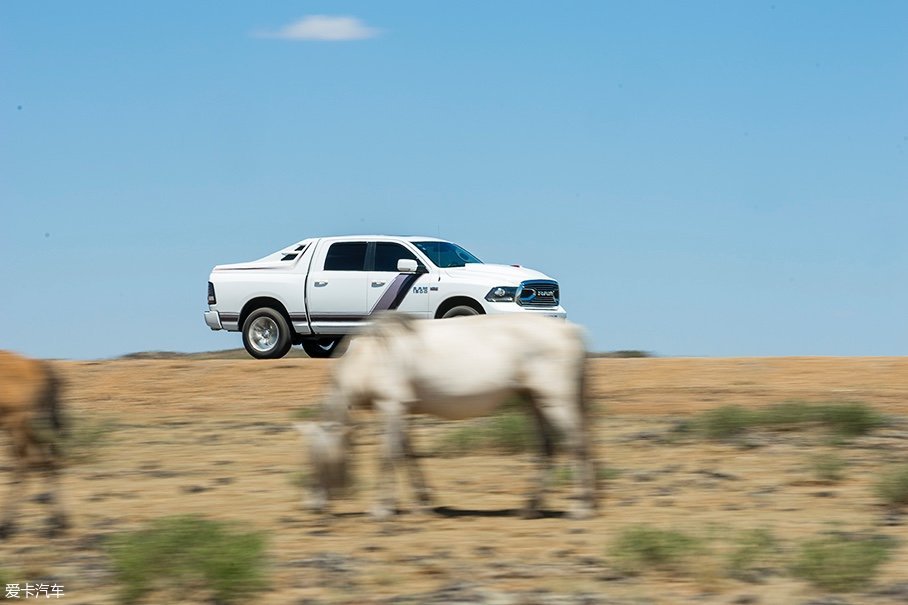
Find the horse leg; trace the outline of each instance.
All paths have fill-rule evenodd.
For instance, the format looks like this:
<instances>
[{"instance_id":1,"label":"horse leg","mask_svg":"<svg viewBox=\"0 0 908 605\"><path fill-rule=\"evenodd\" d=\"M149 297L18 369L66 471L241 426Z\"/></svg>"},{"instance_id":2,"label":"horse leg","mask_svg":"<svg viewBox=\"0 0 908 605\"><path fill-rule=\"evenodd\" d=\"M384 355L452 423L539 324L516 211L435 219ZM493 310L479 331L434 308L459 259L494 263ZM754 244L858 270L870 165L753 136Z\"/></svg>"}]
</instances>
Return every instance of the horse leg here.
<instances>
[{"instance_id":1,"label":"horse leg","mask_svg":"<svg viewBox=\"0 0 908 605\"><path fill-rule=\"evenodd\" d=\"M319 478L311 480L307 495L304 495L302 502L302 508L317 514L328 513L328 505L329 501L327 488L325 487L323 478Z\"/></svg>"},{"instance_id":2,"label":"horse leg","mask_svg":"<svg viewBox=\"0 0 908 605\"><path fill-rule=\"evenodd\" d=\"M67 432L65 420L62 416L60 397L61 382L50 364L44 363L43 368L47 377L44 388L35 404L42 415L46 417L46 421L54 432L54 436L40 438L28 428L26 439L40 454L42 467L48 476L49 502L52 507L47 533L49 537L54 537L68 527L67 517L60 496L62 457L58 438L65 436Z\"/></svg>"},{"instance_id":3,"label":"horse leg","mask_svg":"<svg viewBox=\"0 0 908 605\"><path fill-rule=\"evenodd\" d=\"M60 496L60 486L61 480L57 449L55 445L50 444L50 458L48 470L50 490L50 497L53 510L49 522L49 526L47 531L48 537L54 537L58 535L69 527L68 520Z\"/></svg>"},{"instance_id":4,"label":"horse leg","mask_svg":"<svg viewBox=\"0 0 908 605\"><path fill-rule=\"evenodd\" d=\"M378 475L379 487L379 497L372 510L372 516L379 520L385 520L396 514L396 470L404 456L405 423L403 406L386 402L377 402L376 407L384 412L386 428L379 454L379 471Z\"/></svg>"},{"instance_id":5,"label":"horse leg","mask_svg":"<svg viewBox=\"0 0 908 605\"><path fill-rule=\"evenodd\" d=\"M521 516L525 518L541 518L546 493L550 484L554 468L553 463L555 452L555 441L550 424L533 401L532 410L538 430L540 449L537 455L537 466L538 470L536 479L529 496L525 507L521 512Z\"/></svg>"},{"instance_id":6,"label":"horse leg","mask_svg":"<svg viewBox=\"0 0 908 605\"><path fill-rule=\"evenodd\" d=\"M566 449L571 453L573 460L573 474L576 503L570 513L571 517L577 519L590 518L596 509L596 476L593 462L590 455L587 429L585 425L585 417L581 409L572 405L565 405L565 400L561 399L540 407L544 417L564 435Z\"/></svg>"},{"instance_id":7,"label":"horse leg","mask_svg":"<svg viewBox=\"0 0 908 605\"><path fill-rule=\"evenodd\" d=\"M331 434L326 430L326 424L316 422L294 423L293 425L306 442L308 462L311 474L305 482L301 504L302 508L319 514L328 512L330 497L330 491L334 485L332 462L339 457L346 456L346 452L337 450L345 447L346 443L333 441Z\"/></svg>"},{"instance_id":8,"label":"horse leg","mask_svg":"<svg viewBox=\"0 0 908 605\"><path fill-rule=\"evenodd\" d=\"M0 539L5 539L16 533L15 520L19 503L24 496L20 489L24 482L28 469L27 446L22 437L13 434L13 442L12 446L14 463L12 484L7 493L0 525Z\"/></svg>"},{"instance_id":9,"label":"horse leg","mask_svg":"<svg viewBox=\"0 0 908 605\"><path fill-rule=\"evenodd\" d=\"M572 512L572 517L578 519L593 517L597 508L597 480L595 464L590 453L589 436L585 427L581 424L575 443L570 446L574 452L575 486L577 504Z\"/></svg>"},{"instance_id":10,"label":"horse leg","mask_svg":"<svg viewBox=\"0 0 908 605\"><path fill-rule=\"evenodd\" d=\"M304 488L301 503L302 508L317 514L328 514L330 500L329 495L331 476L331 471L328 461L320 457L327 452L319 451L315 444L310 444L309 463L312 475L304 481Z\"/></svg>"},{"instance_id":11,"label":"horse leg","mask_svg":"<svg viewBox=\"0 0 908 605\"><path fill-rule=\"evenodd\" d=\"M404 434L402 441L403 449L406 459L411 482L420 506L427 511L431 510L432 496L431 489L427 486L424 475L412 445L412 440L408 434Z\"/></svg>"}]
</instances>

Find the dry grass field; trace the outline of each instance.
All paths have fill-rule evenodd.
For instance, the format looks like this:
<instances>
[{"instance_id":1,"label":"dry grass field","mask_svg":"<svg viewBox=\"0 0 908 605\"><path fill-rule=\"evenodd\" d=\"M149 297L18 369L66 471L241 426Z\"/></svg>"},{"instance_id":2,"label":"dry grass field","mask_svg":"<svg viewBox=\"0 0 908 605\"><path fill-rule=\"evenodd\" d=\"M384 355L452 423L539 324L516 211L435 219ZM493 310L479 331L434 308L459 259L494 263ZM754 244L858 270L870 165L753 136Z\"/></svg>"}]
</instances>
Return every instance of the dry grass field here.
<instances>
[{"instance_id":1,"label":"dry grass field","mask_svg":"<svg viewBox=\"0 0 908 605\"><path fill-rule=\"evenodd\" d=\"M18 534L0 545L3 583L54 582L65 587L60 603L122 603L109 552L111 538L165 516L193 514L231 522L266 535L266 585L236 602L264 603L673 604L891 604L908 602L908 517L882 501L875 487L889 469L908 463L908 358L593 359L589 361L595 444L602 480L601 515L588 521L571 521L559 515L569 507L569 482L556 482L545 519L524 520L515 515L534 472L533 455L486 452L456 456L435 455L448 435L470 424L418 419L413 434L439 508L433 517L414 512L405 497L400 518L382 525L366 517L375 481L376 419L364 413L356 435L357 491L325 518L301 509L302 447L291 423L317 406L333 361L293 358L271 361L167 357L85 362L55 361L66 381L65 401L74 430L71 461L64 479L64 494L74 525L67 536L50 541L42 536L41 486L31 482ZM754 411L788 401L816 404L860 403L883 415L887 423L863 435L842 438L816 423L749 429L731 439L710 439L695 430L705 413L734 404ZM853 587L830 589L795 571L804 565L803 544L823 537L848 543L864 538L887 546L888 558ZM211 603L203 581L184 587L165 576L146 603ZM659 550L633 531L644 527L675 538L662 559L646 557ZM855 569L862 555L845 551Z\"/></svg>"}]
</instances>

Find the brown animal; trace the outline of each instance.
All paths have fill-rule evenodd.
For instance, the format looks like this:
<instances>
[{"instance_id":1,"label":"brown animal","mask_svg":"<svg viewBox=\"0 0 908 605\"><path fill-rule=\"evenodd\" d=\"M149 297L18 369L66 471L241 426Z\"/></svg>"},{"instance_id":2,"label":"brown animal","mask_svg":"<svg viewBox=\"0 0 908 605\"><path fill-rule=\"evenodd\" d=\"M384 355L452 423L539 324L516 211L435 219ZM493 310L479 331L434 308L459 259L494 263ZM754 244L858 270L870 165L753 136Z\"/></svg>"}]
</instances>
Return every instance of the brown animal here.
<instances>
[{"instance_id":1,"label":"brown animal","mask_svg":"<svg viewBox=\"0 0 908 605\"><path fill-rule=\"evenodd\" d=\"M44 361L30 359L8 352L0 351L0 425L8 434L14 460L13 483L9 488L0 522L0 539L5 539L15 532L14 520L19 502L24 498L21 487L28 470L44 470L50 479L47 486L54 510L50 518L49 534L54 535L67 527L67 520L57 494L58 489L61 458L58 440L65 432L60 401L60 381L50 364Z\"/></svg>"}]
</instances>

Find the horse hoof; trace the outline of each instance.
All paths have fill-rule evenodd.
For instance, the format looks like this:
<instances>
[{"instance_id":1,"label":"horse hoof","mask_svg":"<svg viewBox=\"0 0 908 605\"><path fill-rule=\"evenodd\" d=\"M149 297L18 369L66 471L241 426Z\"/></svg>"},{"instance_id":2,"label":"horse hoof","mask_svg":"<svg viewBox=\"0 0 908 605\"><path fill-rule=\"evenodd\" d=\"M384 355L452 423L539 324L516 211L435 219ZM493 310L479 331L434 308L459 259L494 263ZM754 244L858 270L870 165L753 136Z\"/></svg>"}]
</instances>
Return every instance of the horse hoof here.
<instances>
[{"instance_id":1,"label":"horse hoof","mask_svg":"<svg viewBox=\"0 0 908 605\"><path fill-rule=\"evenodd\" d=\"M573 520L583 520L592 518L595 514L595 510L591 508L587 507L578 507L573 509L568 513L568 517Z\"/></svg>"},{"instance_id":2,"label":"horse hoof","mask_svg":"<svg viewBox=\"0 0 908 605\"><path fill-rule=\"evenodd\" d=\"M0 540L4 540L7 539L16 533L16 529L15 525L11 522L6 522L1 524L0 525Z\"/></svg>"},{"instance_id":3,"label":"horse hoof","mask_svg":"<svg viewBox=\"0 0 908 605\"><path fill-rule=\"evenodd\" d=\"M544 516L542 511L537 508L531 508L527 507L520 510L519 517L526 520L537 519L541 518Z\"/></svg>"},{"instance_id":4,"label":"horse hoof","mask_svg":"<svg viewBox=\"0 0 908 605\"><path fill-rule=\"evenodd\" d=\"M318 500L315 499L311 500L304 500L301 505L303 510L310 512L314 514L322 514L326 513L328 508L326 502L323 500Z\"/></svg>"},{"instance_id":5,"label":"horse hoof","mask_svg":"<svg viewBox=\"0 0 908 605\"><path fill-rule=\"evenodd\" d=\"M386 521L394 517L396 510L392 508L381 506L376 506L371 510L371 514L372 518L378 521Z\"/></svg>"}]
</instances>

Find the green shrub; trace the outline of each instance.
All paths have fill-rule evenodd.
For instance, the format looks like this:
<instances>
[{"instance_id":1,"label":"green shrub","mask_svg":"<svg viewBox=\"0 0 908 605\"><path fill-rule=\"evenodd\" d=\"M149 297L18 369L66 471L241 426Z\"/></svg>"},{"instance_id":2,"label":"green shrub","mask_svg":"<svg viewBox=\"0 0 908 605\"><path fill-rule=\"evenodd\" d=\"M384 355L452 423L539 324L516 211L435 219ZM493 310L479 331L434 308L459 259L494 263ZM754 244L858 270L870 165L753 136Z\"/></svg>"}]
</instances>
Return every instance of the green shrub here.
<instances>
[{"instance_id":1,"label":"green shrub","mask_svg":"<svg viewBox=\"0 0 908 605\"><path fill-rule=\"evenodd\" d=\"M694 559L702 556L705 549L701 541L680 531L659 529L644 525L637 525L622 531L616 540L612 553L617 568L626 573L636 574L652 569L684 573L691 571L690 566Z\"/></svg>"},{"instance_id":2,"label":"green shrub","mask_svg":"<svg viewBox=\"0 0 908 605\"><path fill-rule=\"evenodd\" d=\"M574 479L574 471L573 464L562 464L555 470L554 481L556 485L566 485L572 483ZM615 480L622 474L622 470L615 468L602 465L597 465L595 471L595 475L597 482L602 483Z\"/></svg>"},{"instance_id":3,"label":"green shrub","mask_svg":"<svg viewBox=\"0 0 908 605\"><path fill-rule=\"evenodd\" d=\"M14 575L10 571L5 568L0 568L0 591L11 583L15 584L18 579L14 580ZM0 601L6 598L6 592L0 592Z\"/></svg>"},{"instance_id":4,"label":"green shrub","mask_svg":"<svg viewBox=\"0 0 908 605\"><path fill-rule=\"evenodd\" d=\"M63 456L69 464L76 464L89 463L97 460L99 451L110 443L112 434L115 429L115 423L109 419L86 417L76 417L71 414L68 418L69 425L67 433L60 443Z\"/></svg>"},{"instance_id":5,"label":"green shrub","mask_svg":"<svg viewBox=\"0 0 908 605\"><path fill-rule=\"evenodd\" d=\"M477 424L474 426L462 426L448 431L435 443L435 453L445 456L450 456L455 457L469 454L485 447L485 433L481 424Z\"/></svg>"},{"instance_id":6,"label":"green shrub","mask_svg":"<svg viewBox=\"0 0 908 605\"><path fill-rule=\"evenodd\" d=\"M778 430L793 429L810 422L814 422L818 419L816 407L806 403L797 401L788 401L767 407L756 413L755 424L761 426Z\"/></svg>"},{"instance_id":7,"label":"green shrub","mask_svg":"<svg viewBox=\"0 0 908 605\"><path fill-rule=\"evenodd\" d=\"M509 412L489 417L486 421L486 437L485 441L489 449L506 453L518 453L536 450L538 441L538 429L535 423L531 421L527 414L522 412Z\"/></svg>"},{"instance_id":8,"label":"green shrub","mask_svg":"<svg viewBox=\"0 0 908 605\"><path fill-rule=\"evenodd\" d=\"M891 540L883 536L847 536L839 534L806 541L802 543L792 569L793 574L823 589L835 592L846 592L860 589L871 583L878 567L888 559L893 545Z\"/></svg>"},{"instance_id":9,"label":"green shrub","mask_svg":"<svg viewBox=\"0 0 908 605\"><path fill-rule=\"evenodd\" d=\"M304 470L298 471L291 472L288 476L288 480L291 485L296 488L304 488L310 485L310 477L308 472Z\"/></svg>"},{"instance_id":10,"label":"green shrub","mask_svg":"<svg viewBox=\"0 0 908 605\"><path fill-rule=\"evenodd\" d=\"M836 483L842 480L844 476L844 470L847 466L847 461L838 455L832 454L819 454L812 456L810 464L813 472L817 480L826 483Z\"/></svg>"},{"instance_id":11,"label":"green shrub","mask_svg":"<svg viewBox=\"0 0 908 605\"><path fill-rule=\"evenodd\" d=\"M878 496L887 504L891 506L898 506L908 504L908 465L901 465L886 471L876 485L876 491Z\"/></svg>"},{"instance_id":12,"label":"green shrub","mask_svg":"<svg viewBox=\"0 0 908 605\"><path fill-rule=\"evenodd\" d=\"M476 452L484 452L491 451L505 453L518 453L534 451L538 448L538 429L535 422L524 411L508 410L499 414L485 418L478 422L449 431L436 445L436 449L441 455L454 456L467 455Z\"/></svg>"},{"instance_id":13,"label":"green shrub","mask_svg":"<svg viewBox=\"0 0 908 605\"><path fill-rule=\"evenodd\" d=\"M733 578L745 581L759 581L761 572L774 567L779 563L781 548L772 533L765 529L758 529L747 532L741 536L738 542L728 556L726 566L728 575Z\"/></svg>"},{"instance_id":14,"label":"green shrub","mask_svg":"<svg viewBox=\"0 0 908 605\"><path fill-rule=\"evenodd\" d=\"M863 435L885 424L885 418L863 403L831 403L816 405L800 402L785 402L757 410L750 410L738 405L726 405L703 413L678 428L678 432L685 432L693 429L708 439L728 439L738 437L748 430L755 428L764 428L776 430L794 430L806 425L817 424L827 427L839 438L848 438Z\"/></svg>"},{"instance_id":15,"label":"green shrub","mask_svg":"<svg viewBox=\"0 0 908 605\"><path fill-rule=\"evenodd\" d=\"M145 529L116 536L109 543L108 548L116 577L122 588L121 597L124 602L133 603L152 591L171 591L184 597L191 594L213 597L217 603L231 603L243 600L247 595L265 587L263 563L264 538L260 533L239 531L230 524L194 516L165 517L154 521Z\"/></svg>"},{"instance_id":16,"label":"green shrub","mask_svg":"<svg viewBox=\"0 0 908 605\"><path fill-rule=\"evenodd\" d=\"M322 417L323 411L321 406L310 406L298 407L292 414L292 418L297 421L317 421Z\"/></svg>"},{"instance_id":17,"label":"green shrub","mask_svg":"<svg viewBox=\"0 0 908 605\"><path fill-rule=\"evenodd\" d=\"M697 421L696 426L703 435L710 439L728 439L740 436L754 424L754 413L738 405L727 405L703 413Z\"/></svg>"},{"instance_id":18,"label":"green shrub","mask_svg":"<svg viewBox=\"0 0 908 605\"><path fill-rule=\"evenodd\" d=\"M847 438L863 435L868 433L884 424L884 418L868 406L861 403L846 402L842 403L826 404L818 406L817 414L821 422L830 428L836 435Z\"/></svg>"}]
</instances>

